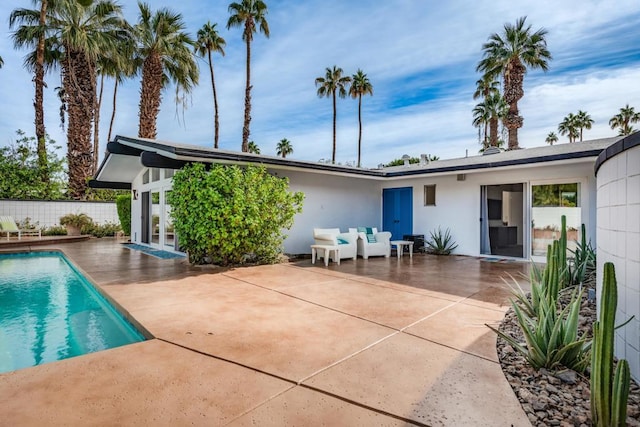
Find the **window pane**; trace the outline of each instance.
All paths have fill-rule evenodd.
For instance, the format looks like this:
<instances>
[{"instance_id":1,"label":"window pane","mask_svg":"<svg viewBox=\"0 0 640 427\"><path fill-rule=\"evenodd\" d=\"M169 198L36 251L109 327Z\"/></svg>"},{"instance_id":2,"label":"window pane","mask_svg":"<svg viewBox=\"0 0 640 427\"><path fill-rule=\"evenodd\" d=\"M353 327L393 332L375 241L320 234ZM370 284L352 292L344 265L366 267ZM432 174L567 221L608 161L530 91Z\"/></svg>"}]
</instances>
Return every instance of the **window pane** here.
<instances>
[{"instance_id":1,"label":"window pane","mask_svg":"<svg viewBox=\"0 0 640 427\"><path fill-rule=\"evenodd\" d=\"M427 206L435 206L436 204L436 185L425 185L424 188L424 205Z\"/></svg>"},{"instance_id":2,"label":"window pane","mask_svg":"<svg viewBox=\"0 0 640 427\"><path fill-rule=\"evenodd\" d=\"M569 249L575 249L575 243L578 238L578 231L581 227L581 213L578 183L563 184L537 185L532 186L532 256L546 256L548 245L560 237L561 217L565 215L567 222L567 244Z\"/></svg>"},{"instance_id":3,"label":"window pane","mask_svg":"<svg viewBox=\"0 0 640 427\"><path fill-rule=\"evenodd\" d=\"M160 169L158 168L152 168L152 182L159 181L160 177Z\"/></svg>"},{"instance_id":4,"label":"window pane","mask_svg":"<svg viewBox=\"0 0 640 427\"><path fill-rule=\"evenodd\" d=\"M143 175L142 182L143 180L143 184L148 184L149 182L149 170L147 169Z\"/></svg>"}]
</instances>

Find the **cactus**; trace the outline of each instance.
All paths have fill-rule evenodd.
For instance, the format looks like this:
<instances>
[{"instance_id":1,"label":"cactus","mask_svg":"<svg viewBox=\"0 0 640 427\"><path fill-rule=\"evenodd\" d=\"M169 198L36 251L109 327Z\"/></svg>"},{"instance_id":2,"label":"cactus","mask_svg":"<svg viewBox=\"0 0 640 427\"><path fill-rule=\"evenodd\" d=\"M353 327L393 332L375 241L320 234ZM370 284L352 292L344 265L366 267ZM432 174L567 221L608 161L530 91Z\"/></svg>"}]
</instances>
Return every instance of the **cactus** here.
<instances>
[{"instance_id":1,"label":"cactus","mask_svg":"<svg viewBox=\"0 0 640 427\"><path fill-rule=\"evenodd\" d=\"M615 269L613 263L605 263L604 269L599 320L594 323L593 328L594 332L592 348L591 377L591 410L593 425L603 427L625 426L627 400L629 392L630 378L629 366L626 360L620 360L613 376L613 357L615 318L617 303L617 285L615 275Z\"/></svg>"}]
</instances>

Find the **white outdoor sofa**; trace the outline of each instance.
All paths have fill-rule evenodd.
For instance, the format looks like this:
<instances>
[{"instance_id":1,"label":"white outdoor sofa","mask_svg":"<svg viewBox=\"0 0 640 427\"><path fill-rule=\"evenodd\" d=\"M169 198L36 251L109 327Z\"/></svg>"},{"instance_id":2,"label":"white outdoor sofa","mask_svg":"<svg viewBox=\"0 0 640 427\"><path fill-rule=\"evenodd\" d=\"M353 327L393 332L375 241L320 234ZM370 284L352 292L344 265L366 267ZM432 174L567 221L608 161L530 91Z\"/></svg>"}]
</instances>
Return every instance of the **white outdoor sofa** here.
<instances>
[{"instance_id":1,"label":"white outdoor sofa","mask_svg":"<svg viewBox=\"0 0 640 427\"><path fill-rule=\"evenodd\" d=\"M341 233L339 228L314 228L313 232L314 240L316 245L333 246L339 246L340 259L351 258L355 260L357 257L357 240L358 236L351 233ZM325 258L325 252L320 249L318 252L318 258Z\"/></svg>"},{"instance_id":2,"label":"white outdoor sofa","mask_svg":"<svg viewBox=\"0 0 640 427\"><path fill-rule=\"evenodd\" d=\"M391 251L391 246L390 241L392 233L383 231L378 232L377 228L371 228L375 241L370 243L365 232L358 232L358 228L349 228L349 234L355 234L358 236L357 245L357 255L361 256L365 259L367 259L371 256L383 256L386 258L390 257Z\"/></svg>"}]
</instances>

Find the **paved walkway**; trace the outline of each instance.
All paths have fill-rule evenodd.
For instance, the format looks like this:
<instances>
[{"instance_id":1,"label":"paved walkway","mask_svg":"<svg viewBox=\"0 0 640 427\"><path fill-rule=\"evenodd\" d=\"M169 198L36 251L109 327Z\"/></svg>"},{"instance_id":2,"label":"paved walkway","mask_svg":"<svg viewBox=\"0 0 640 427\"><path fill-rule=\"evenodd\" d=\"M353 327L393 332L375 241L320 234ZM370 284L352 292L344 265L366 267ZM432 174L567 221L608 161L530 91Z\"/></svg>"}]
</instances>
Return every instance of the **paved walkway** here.
<instances>
[{"instance_id":1,"label":"paved walkway","mask_svg":"<svg viewBox=\"0 0 640 427\"><path fill-rule=\"evenodd\" d=\"M309 259L296 263L225 270L189 267L183 260L162 260L128 249L108 238L59 246L101 288L156 338L148 341L0 375L0 425L180 425L343 426L406 425L458 426L530 426L529 422L504 377L496 358L495 335L483 324L501 321L508 295L500 277L526 270L526 263L491 263L468 257L405 256L401 259L344 260L340 266L311 265Z\"/></svg>"}]
</instances>

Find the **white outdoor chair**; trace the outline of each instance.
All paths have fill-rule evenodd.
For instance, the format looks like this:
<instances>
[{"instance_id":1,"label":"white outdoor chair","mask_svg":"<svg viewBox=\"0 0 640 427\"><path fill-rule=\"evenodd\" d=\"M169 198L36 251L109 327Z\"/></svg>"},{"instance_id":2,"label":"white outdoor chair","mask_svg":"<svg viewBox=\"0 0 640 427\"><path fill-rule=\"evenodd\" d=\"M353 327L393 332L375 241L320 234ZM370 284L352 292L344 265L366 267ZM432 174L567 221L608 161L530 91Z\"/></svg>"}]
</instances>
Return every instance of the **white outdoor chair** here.
<instances>
[{"instance_id":1,"label":"white outdoor chair","mask_svg":"<svg viewBox=\"0 0 640 427\"><path fill-rule=\"evenodd\" d=\"M339 228L314 228L313 232L314 240L316 245L335 246L339 246L340 259L351 258L355 260L357 257L357 236L349 233L341 233ZM318 252L318 257L320 257L320 252L322 252L322 257L326 256L323 251Z\"/></svg>"},{"instance_id":2,"label":"white outdoor chair","mask_svg":"<svg viewBox=\"0 0 640 427\"><path fill-rule=\"evenodd\" d=\"M359 232L357 228L350 228L348 232L358 235L357 246L357 255L361 255L364 259L368 259L371 256L383 256L386 258L390 257L391 251L391 246L390 241L392 233L383 231L378 232L377 228L371 228L375 242L369 242L366 232Z\"/></svg>"},{"instance_id":3,"label":"white outdoor chair","mask_svg":"<svg viewBox=\"0 0 640 427\"><path fill-rule=\"evenodd\" d=\"M0 233L6 233L7 239L8 241L10 238L10 234L18 234L18 240L22 240L21 239L23 235L36 235L41 238L41 229L19 229L13 217L9 216L0 216Z\"/></svg>"}]
</instances>

